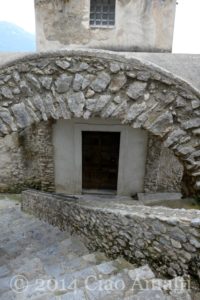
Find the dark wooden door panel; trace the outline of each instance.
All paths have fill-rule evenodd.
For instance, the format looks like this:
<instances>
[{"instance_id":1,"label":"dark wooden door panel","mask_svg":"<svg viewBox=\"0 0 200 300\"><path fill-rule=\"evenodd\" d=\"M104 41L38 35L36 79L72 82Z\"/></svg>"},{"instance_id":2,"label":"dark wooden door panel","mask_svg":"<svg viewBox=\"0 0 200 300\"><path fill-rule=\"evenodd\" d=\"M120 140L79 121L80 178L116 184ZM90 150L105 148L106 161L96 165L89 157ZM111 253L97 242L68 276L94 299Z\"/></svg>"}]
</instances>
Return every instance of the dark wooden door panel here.
<instances>
[{"instance_id":1,"label":"dark wooden door panel","mask_svg":"<svg viewBox=\"0 0 200 300\"><path fill-rule=\"evenodd\" d=\"M117 190L118 167L119 157L120 133L118 132L103 132L83 131L82 134L82 185L83 189L96 189Z\"/></svg>"}]
</instances>

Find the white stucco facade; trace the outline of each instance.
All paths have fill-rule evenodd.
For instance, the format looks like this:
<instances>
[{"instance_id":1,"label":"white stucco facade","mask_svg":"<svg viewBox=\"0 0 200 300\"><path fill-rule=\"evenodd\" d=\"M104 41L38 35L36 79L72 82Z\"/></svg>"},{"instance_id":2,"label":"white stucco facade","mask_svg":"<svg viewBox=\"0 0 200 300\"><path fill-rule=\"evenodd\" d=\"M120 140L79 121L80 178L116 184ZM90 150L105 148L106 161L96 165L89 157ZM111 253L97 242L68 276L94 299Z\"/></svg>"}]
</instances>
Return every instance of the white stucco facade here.
<instances>
[{"instance_id":1,"label":"white stucco facade","mask_svg":"<svg viewBox=\"0 0 200 300\"><path fill-rule=\"evenodd\" d=\"M81 131L93 131L120 132L121 137L120 140L119 166L118 175L117 194L122 195L131 196L138 192L142 192L144 187L144 181L147 147L147 138L148 140L147 132L142 130L132 128L127 126L121 125L115 121L110 120L108 121L98 119L94 119L89 121L79 120L72 120L68 121L62 120L57 121L53 129L53 134L55 173L55 178L56 192L68 194L82 194L82 146Z\"/></svg>"},{"instance_id":2,"label":"white stucco facade","mask_svg":"<svg viewBox=\"0 0 200 300\"><path fill-rule=\"evenodd\" d=\"M91 0L56 0L52 1L42 0L35 0L36 27L37 39L37 49L44 51L51 49L63 49L67 47L80 47L104 49L119 51L162 52L171 52L172 48L173 33L175 14L176 0L115 0L115 22L113 26L90 26L90 12Z\"/></svg>"}]
</instances>

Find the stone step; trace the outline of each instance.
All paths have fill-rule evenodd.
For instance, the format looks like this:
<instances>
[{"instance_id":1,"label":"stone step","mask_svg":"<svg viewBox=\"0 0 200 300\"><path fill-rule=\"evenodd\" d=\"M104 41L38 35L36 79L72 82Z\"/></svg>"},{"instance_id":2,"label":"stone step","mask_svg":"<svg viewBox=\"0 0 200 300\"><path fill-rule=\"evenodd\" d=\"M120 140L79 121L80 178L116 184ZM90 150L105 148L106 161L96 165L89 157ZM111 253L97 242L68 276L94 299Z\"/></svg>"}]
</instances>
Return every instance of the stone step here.
<instances>
[{"instance_id":1,"label":"stone step","mask_svg":"<svg viewBox=\"0 0 200 300\"><path fill-rule=\"evenodd\" d=\"M24 264L27 260L35 258L39 258L44 265L53 264L61 264L66 261L70 261L78 258L83 255L88 254L87 248L78 240L74 236L67 239L58 241L50 236L48 240L44 239L44 242L40 241L30 244L28 243L26 246L19 243L8 244L4 246L4 250L7 255L4 259L4 263L6 263L11 268L18 268L22 264Z\"/></svg>"},{"instance_id":2,"label":"stone step","mask_svg":"<svg viewBox=\"0 0 200 300\"><path fill-rule=\"evenodd\" d=\"M63 261L60 263L53 263L50 261L49 263L45 264L45 267L46 273L51 275L54 277L65 274L70 273L78 272L79 271L90 266L94 266L99 264L102 262L106 262L110 260L102 253L98 252L93 252L95 253L88 254L68 260Z\"/></svg>"},{"instance_id":3,"label":"stone step","mask_svg":"<svg viewBox=\"0 0 200 300\"><path fill-rule=\"evenodd\" d=\"M67 282L64 283L64 287L55 288L53 280L51 285L50 282L50 278L46 277L47 278L43 277L43 289L38 289L38 283L29 282L32 283L28 287L20 296L20 298L13 298L17 300L19 299L22 300L51 299L63 300L68 299L77 299L75 300L82 299L103 299L106 295L111 294L111 291L100 291L96 290L100 284L108 284L109 280L114 281L118 280L122 280L124 276L124 273L129 270L125 270L116 275L111 277L111 279L101 280L94 281L93 283L88 283L88 288L85 287L79 288L72 282L69 287ZM12 291L4 293L4 297L11 297ZM49 292L51 288L52 292ZM66 291L66 287L68 288ZM123 295L123 293L120 294Z\"/></svg>"},{"instance_id":4,"label":"stone step","mask_svg":"<svg viewBox=\"0 0 200 300\"><path fill-rule=\"evenodd\" d=\"M102 299L112 294L113 294L113 286L111 289L107 289L111 283L114 287L114 298L123 296L126 289L130 288L132 278L138 277L139 279L149 279L155 276L148 267L146 267L135 269L127 269L133 267L132 265L120 258L116 261L104 262L95 266L86 268L79 272L74 272L71 276L56 278L56 283L61 283L61 287L60 287L54 291L54 295L59 295L63 299L77 299L77 293L87 295L88 299ZM49 294L49 282L52 277L45 274L44 269L40 260L36 258L28 261L19 268L16 270L16 274L23 274L31 283L35 279L39 278L43 279L45 288L43 291L38 291L38 286L35 284L30 285L27 291L23 294L23 298L19 299L31 299L37 297L38 293L43 297L47 294ZM4 292L9 291L9 285L10 277L7 277L7 284L4 277L3 287L4 285ZM121 290L119 285L121 281L125 282L125 289ZM63 290L62 285L63 281L65 283L65 287L69 290ZM72 288L76 288L76 292L69 292ZM86 278L91 276L93 276L90 280ZM103 288L103 290L99 290L99 287ZM80 286L85 286L81 288ZM124 269L125 267L129 268Z\"/></svg>"},{"instance_id":5,"label":"stone step","mask_svg":"<svg viewBox=\"0 0 200 300\"><path fill-rule=\"evenodd\" d=\"M70 286L75 281L77 289L83 286L84 286L86 280L88 280L88 283L92 281L96 281L101 279L105 279L111 276L119 273L125 268L133 268L133 266L122 258L119 258L113 261L104 261L99 264L93 265L89 265L77 271L73 272L68 272L70 271L59 273L59 270L54 270L54 271L50 273L47 274L53 276L56 280L56 281L61 283L64 282L66 286Z\"/></svg>"},{"instance_id":6,"label":"stone step","mask_svg":"<svg viewBox=\"0 0 200 300\"><path fill-rule=\"evenodd\" d=\"M126 291L124 294L122 291L117 292L115 291L103 293L104 292L98 293L93 291L89 297L88 296L83 289L79 289L74 292L68 292L67 294L57 293L52 294L45 292L43 293L39 292L35 293L35 287L32 287L26 295L22 294L17 295L11 292L4 293L1 298L0 295L0 300L27 300L25 299L34 300L83 300L94 299L99 300L103 299L108 300L154 300L190 300L192 299L189 292L185 288L181 291L175 291L170 288L166 291L161 288L159 289L147 289L135 291L128 295L127 295ZM169 286L171 283L171 281L168 281ZM200 298L194 298L195 300Z\"/></svg>"},{"instance_id":7,"label":"stone step","mask_svg":"<svg viewBox=\"0 0 200 300\"><path fill-rule=\"evenodd\" d=\"M123 299L124 295L124 290L118 289L117 291L113 286L117 283L123 281L121 280L126 280L126 276L124 275L129 271L127 270L123 270L123 271L116 275L112 276L109 277L111 278L98 280L91 283L86 284L85 286L68 292L64 294L64 291L60 296L60 300L68 300L75 299L73 300L81 299L90 300L99 299L97 300L104 299L114 299L118 299L117 297L121 297L119 299Z\"/></svg>"},{"instance_id":8,"label":"stone step","mask_svg":"<svg viewBox=\"0 0 200 300\"><path fill-rule=\"evenodd\" d=\"M166 193L137 193L138 199L140 201L146 202L151 201L165 201L176 200L180 200L182 198L182 194L181 193L169 192L171 193L164 192Z\"/></svg>"},{"instance_id":9,"label":"stone step","mask_svg":"<svg viewBox=\"0 0 200 300\"><path fill-rule=\"evenodd\" d=\"M85 287L84 291L89 300L97 298L98 299L107 299L105 300L114 299L123 299L126 297L126 293L131 289L132 289L133 283L135 279L142 281L148 281L156 277L155 276L154 274L148 266L144 266L139 268L134 268L130 270L126 269L123 270L118 274L107 279L100 280L91 284L86 287ZM137 293L137 289L135 292Z\"/></svg>"},{"instance_id":10,"label":"stone step","mask_svg":"<svg viewBox=\"0 0 200 300\"><path fill-rule=\"evenodd\" d=\"M6 209L6 203L0 203L0 225L2 230L0 234L0 300L78 300L82 299L91 300L96 299L101 300L152 300L156 299L169 300L191 300L189 293L185 289L178 294L177 291L170 290L171 281L165 281L160 279L156 279L154 274L148 266L136 267L121 258L112 261L107 258L101 253L90 253L76 235L70 235L68 231L62 232L58 229L48 224L38 220L19 211L19 207L14 203L9 203L8 209ZM21 275L28 279L29 284L26 290L22 293L15 293L10 288L10 282L14 275ZM156 285L156 290L150 288Z\"/></svg>"},{"instance_id":11,"label":"stone step","mask_svg":"<svg viewBox=\"0 0 200 300\"><path fill-rule=\"evenodd\" d=\"M113 274L120 272L124 267L130 268L133 266L124 260L125 259L120 258L116 260L104 262L96 265L94 263L93 267L89 266L85 268L80 271L77 271L71 274L69 273L65 276L61 276L56 278L56 283L60 284L59 289L55 290L55 294L61 295L67 292L62 290L63 282L65 283L64 287L72 288L76 286L77 291L81 286L85 285L85 278L93 276L93 281L99 280L101 278L107 278ZM26 293L24 294L22 299L31 299L37 297L38 293L43 297L46 296L42 294L49 293L49 283L53 278L50 274L46 274L44 266L42 262L38 258L34 258L34 259L23 261L23 264L19 268L15 268L15 273L19 275L20 274L26 277L29 283L33 283L29 287ZM7 276L2 283L3 287L4 296L6 296L6 292L11 296L9 293L9 283L12 277ZM38 278L42 279L46 284L46 290L42 291L38 291L38 286L35 282ZM95 256L97 257L96 261L101 258L101 254L96 253ZM90 258L85 256L86 261L91 261L91 258L94 260L91 256ZM102 254L102 259L104 256ZM89 285L89 279L88 282Z\"/></svg>"},{"instance_id":12,"label":"stone step","mask_svg":"<svg viewBox=\"0 0 200 300\"><path fill-rule=\"evenodd\" d=\"M0 226L2 226L6 228L9 225L14 223L12 222L20 219L24 220L24 218L22 218L22 215L20 211L16 211L13 207L12 209L4 210L0 210L0 217L1 215L0 222ZM29 219L33 219L34 218L29 216Z\"/></svg>"},{"instance_id":13,"label":"stone step","mask_svg":"<svg viewBox=\"0 0 200 300\"><path fill-rule=\"evenodd\" d=\"M179 283L172 280L166 280L156 279L151 269L147 266L142 267L129 270L125 269L120 273L107 279L101 279L89 284L83 288L76 290L76 292L72 292L72 291L62 295L60 299L62 300L73 299L80 299L77 297L81 296L80 300L81 299L99 299L110 300L114 299L119 300L123 299L130 300L134 299L135 300L141 299L142 300L148 299L152 300L156 299L171 300L180 299L191 300L190 294L184 286L184 279L179 277Z\"/></svg>"},{"instance_id":14,"label":"stone step","mask_svg":"<svg viewBox=\"0 0 200 300\"><path fill-rule=\"evenodd\" d=\"M11 272L11 271L6 264L2 265L0 267L0 278L8 276Z\"/></svg>"},{"instance_id":15,"label":"stone step","mask_svg":"<svg viewBox=\"0 0 200 300\"><path fill-rule=\"evenodd\" d=\"M56 242L56 240L63 240L70 236L70 233L66 231L64 232L59 231L59 229L49 225L47 227L47 224L38 222L33 222L29 223L23 225L25 226L18 226L14 227L9 231L11 232L6 232L3 236L3 232L0 236L0 242L9 241L9 240L14 241L18 241L27 239L30 240L42 240L46 239L50 236L54 237Z\"/></svg>"},{"instance_id":16,"label":"stone step","mask_svg":"<svg viewBox=\"0 0 200 300\"><path fill-rule=\"evenodd\" d=\"M19 216L15 218L11 218L10 220L5 219L0 213L0 218L1 222L0 225L2 230L1 231L0 238L2 237L2 233L7 234L9 234L13 232L14 231L21 231L26 230L27 226L29 227L27 228L31 228L31 226L36 225L42 225L42 221L37 220L39 221L34 220L34 218L29 218L27 219L22 216Z\"/></svg>"},{"instance_id":17,"label":"stone step","mask_svg":"<svg viewBox=\"0 0 200 300\"><path fill-rule=\"evenodd\" d=\"M37 239L39 240L30 239L30 240L25 238L18 241L10 241L6 243L5 242L1 248L1 252L4 252L6 256L9 260L16 259L21 257L32 256L37 252L39 252L45 249L50 248L55 246L59 246L59 244L63 242L63 238L59 241L58 237L54 242L54 237L49 236L48 234L45 238ZM82 251L80 255L85 252Z\"/></svg>"},{"instance_id":18,"label":"stone step","mask_svg":"<svg viewBox=\"0 0 200 300\"><path fill-rule=\"evenodd\" d=\"M28 222L18 225L15 226L15 222L13 222L13 226L8 229L8 230L1 233L0 236L0 242L3 243L10 240L13 241L17 241L25 239L39 239L45 238L50 232L51 236L54 236L59 240L61 236L63 240L64 239L71 235L67 232L62 232L57 229L54 227L46 224L42 222L38 222L33 221L29 222Z\"/></svg>"},{"instance_id":19,"label":"stone step","mask_svg":"<svg viewBox=\"0 0 200 300\"><path fill-rule=\"evenodd\" d=\"M2 298L2 294L7 293L9 290L10 292L10 283L11 277L8 276L0 278L0 299L8 299L6 298Z\"/></svg>"},{"instance_id":20,"label":"stone step","mask_svg":"<svg viewBox=\"0 0 200 300\"><path fill-rule=\"evenodd\" d=\"M50 280L54 278L47 273L44 266L50 261L52 262L52 255L49 259L48 252L51 256L54 245L52 247L49 247L43 251L41 259L35 255L32 258L30 255L26 257L21 256L14 260L9 261L7 265L7 270L2 270L2 274L3 278L0 278L0 285L2 288L1 292L5 292L10 290L9 284L13 274L22 275L26 277L29 282L34 281L38 279L46 280ZM64 241L61 248L63 248L61 256L56 250L56 254L54 259L60 263L66 260L77 259L78 255L81 255L82 252L85 253L85 248L78 249L77 245L81 246L83 245L76 242L76 251L74 251L73 252L74 243L71 238ZM78 251L77 254L74 252Z\"/></svg>"},{"instance_id":21,"label":"stone step","mask_svg":"<svg viewBox=\"0 0 200 300\"><path fill-rule=\"evenodd\" d=\"M145 281L140 281L140 282L137 288L136 284L130 289L125 293L125 299L128 300L128 299L133 300L141 300L148 299L152 300L156 299L171 300L191 300L193 299L192 295L191 290L187 288L186 280L182 277L176 277L175 279L169 280L158 279L156 278Z\"/></svg>"},{"instance_id":22,"label":"stone step","mask_svg":"<svg viewBox=\"0 0 200 300\"><path fill-rule=\"evenodd\" d=\"M127 300L157 300L183 300L180 298L173 298L170 296L166 294L164 294L162 290L155 290L145 289L147 290L140 291L136 294L134 295L126 296L122 299ZM114 298L117 300L122 300L119 298ZM104 298L107 300L109 299Z\"/></svg>"},{"instance_id":23,"label":"stone step","mask_svg":"<svg viewBox=\"0 0 200 300\"><path fill-rule=\"evenodd\" d=\"M78 240L76 236L71 236L71 237L60 242L57 242L53 244L49 247L47 247L35 253L35 256L39 257L43 262L47 264L50 263L59 262L61 258L62 258L64 262L66 258L71 256L75 257L79 257L88 254L89 252L88 250L79 239Z\"/></svg>"},{"instance_id":24,"label":"stone step","mask_svg":"<svg viewBox=\"0 0 200 300\"><path fill-rule=\"evenodd\" d=\"M83 271L79 272L72 273L70 277L65 277L57 278L56 282L61 283L58 289L54 290L54 295L59 295L60 299L64 300L69 299L112 299L123 299L127 292L131 289L132 285L133 278L137 278L144 281L145 280L149 281L155 277L151 269L147 266L136 268L132 265L126 262L122 258L117 261L108 262L97 265L93 268L90 267L82 270ZM49 293L48 289L44 290L44 294ZM28 291L27 296L29 295L30 291ZM63 281L65 289L63 287ZM137 290L134 292L138 292Z\"/></svg>"},{"instance_id":25,"label":"stone step","mask_svg":"<svg viewBox=\"0 0 200 300\"><path fill-rule=\"evenodd\" d=\"M3 219L3 224L0 224L1 228L4 230L4 234L8 233L8 234L14 230L16 231L20 229L23 230L23 229L25 230L27 226L31 227L30 226L35 224L39 225L40 224L36 223L34 219L30 219L29 221L24 219L25 218L20 217L17 219L12 219L8 222L4 220ZM1 238L2 234L2 232L0 235ZM1 215L0 216L2 219Z\"/></svg>"},{"instance_id":26,"label":"stone step","mask_svg":"<svg viewBox=\"0 0 200 300\"><path fill-rule=\"evenodd\" d=\"M140 270L140 268L136 270L139 277L136 281L132 281L129 270L125 270L118 274L107 279L99 280L87 285L87 287L81 288L74 291L70 291L65 294L60 293L59 300L69 300L73 299L76 300L80 299L91 300L95 299L102 300L123 300L121 299L130 300L156 300L154 299L163 300L191 300L190 291L184 287L184 278L177 278L174 280L162 280L160 279L150 278L151 270L147 277L144 273L145 269ZM175 280L176 280L180 280L178 284ZM155 284L155 280L157 280L157 285Z\"/></svg>"}]
</instances>

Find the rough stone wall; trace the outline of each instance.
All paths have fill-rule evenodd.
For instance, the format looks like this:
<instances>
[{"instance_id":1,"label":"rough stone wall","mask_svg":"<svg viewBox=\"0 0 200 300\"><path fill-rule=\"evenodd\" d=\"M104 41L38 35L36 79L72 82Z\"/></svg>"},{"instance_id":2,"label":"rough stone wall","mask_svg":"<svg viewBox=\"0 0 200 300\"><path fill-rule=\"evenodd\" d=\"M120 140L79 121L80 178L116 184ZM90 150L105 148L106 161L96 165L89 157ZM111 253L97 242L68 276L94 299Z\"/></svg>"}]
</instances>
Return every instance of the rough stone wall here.
<instances>
[{"instance_id":1,"label":"rough stone wall","mask_svg":"<svg viewBox=\"0 0 200 300\"><path fill-rule=\"evenodd\" d=\"M200 188L200 141L199 137L200 119L200 93L185 82L169 73L152 65L146 64L138 60L125 58L116 54L107 52L78 50L72 51L34 55L17 61L0 69L0 137L25 128L33 124L50 119L59 119L82 118L87 119L95 117L117 119L123 124L127 124L135 128L141 128L160 138L164 146L172 150L184 166L184 172L193 179L191 189L195 194Z\"/></svg>"},{"instance_id":2,"label":"rough stone wall","mask_svg":"<svg viewBox=\"0 0 200 300\"><path fill-rule=\"evenodd\" d=\"M95 48L126 51L159 52L167 51L171 53L174 24L176 0L169 0L165 1L161 0L116 0L116 19L115 26L103 28L93 28L89 26L90 6L90 0L54 0L50 1L44 0L35 0L36 20L37 44L38 50L58 49L62 49L68 46L78 47L83 46L91 48Z\"/></svg>"},{"instance_id":3,"label":"rough stone wall","mask_svg":"<svg viewBox=\"0 0 200 300\"><path fill-rule=\"evenodd\" d=\"M18 192L19 190L19 186L23 185L24 183L24 163L22 157L22 147L20 147L20 145L18 133L12 133L12 134L0 139L0 192Z\"/></svg>"},{"instance_id":4,"label":"rough stone wall","mask_svg":"<svg viewBox=\"0 0 200 300\"><path fill-rule=\"evenodd\" d=\"M47 122L42 122L24 130L24 131L20 136L22 152L22 157L24 164L24 181L27 187L36 187L44 191L54 191L54 158L52 138L52 126L51 121Z\"/></svg>"},{"instance_id":5,"label":"rough stone wall","mask_svg":"<svg viewBox=\"0 0 200 300\"><path fill-rule=\"evenodd\" d=\"M21 152L21 158L23 165L22 173L23 173L22 181L18 183L18 187L19 189L28 186L32 186L37 189L38 187L38 190L41 186L39 170L38 157L39 159L38 150L38 139L36 135L37 133L37 128L34 124L19 133L19 141Z\"/></svg>"},{"instance_id":6,"label":"rough stone wall","mask_svg":"<svg viewBox=\"0 0 200 300\"><path fill-rule=\"evenodd\" d=\"M157 191L162 192L168 191L171 192L180 192L181 190L182 185L183 171L184 173L183 167L176 156L175 156L171 150L161 146L161 153L159 161L160 161L158 173L157 175L158 177L157 185L158 183Z\"/></svg>"},{"instance_id":7,"label":"rough stone wall","mask_svg":"<svg viewBox=\"0 0 200 300\"><path fill-rule=\"evenodd\" d=\"M38 140L38 168L40 172L41 190L46 191L55 191L55 182L54 161L54 151L52 139L52 121L48 121L50 122L44 122L38 127L38 131L36 135Z\"/></svg>"},{"instance_id":8,"label":"rough stone wall","mask_svg":"<svg viewBox=\"0 0 200 300\"><path fill-rule=\"evenodd\" d=\"M147 192L180 192L182 188L182 184L183 172L184 172L183 167L179 161L175 156L172 151L164 147L161 141L157 138L149 134L148 147L148 154L146 164L146 169L144 183L144 191Z\"/></svg>"},{"instance_id":9,"label":"rough stone wall","mask_svg":"<svg viewBox=\"0 0 200 300\"><path fill-rule=\"evenodd\" d=\"M46 191L54 191L54 176L53 159L52 132L51 125L46 122L39 123L41 124L33 125L18 133L12 133L12 134L0 139L0 192L8 192L17 193L27 188L34 188Z\"/></svg>"},{"instance_id":10,"label":"rough stone wall","mask_svg":"<svg viewBox=\"0 0 200 300\"><path fill-rule=\"evenodd\" d=\"M187 274L200 278L200 211L171 209L159 207L132 206L118 206L110 208L103 208L86 203L85 205L83 200L69 199L65 197L34 191L25 191L22 195L22 209L26 212L33 214L42 219L62 229L70 228L80 234L88 247L93 251L99 250L114 258L122 255L132 262L142 265L148 263L155 270L158 275L173 276Z\"/></svg>"}]
</instances>

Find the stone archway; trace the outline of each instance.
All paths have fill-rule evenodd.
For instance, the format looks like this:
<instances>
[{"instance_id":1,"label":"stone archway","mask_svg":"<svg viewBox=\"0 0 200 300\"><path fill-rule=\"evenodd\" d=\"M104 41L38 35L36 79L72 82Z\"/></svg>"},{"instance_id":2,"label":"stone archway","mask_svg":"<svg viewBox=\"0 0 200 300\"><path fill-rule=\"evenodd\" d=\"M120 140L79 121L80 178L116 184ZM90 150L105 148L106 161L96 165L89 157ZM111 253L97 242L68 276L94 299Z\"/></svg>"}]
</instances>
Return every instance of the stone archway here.
<instances>
[{"instance_id":1,"label":"stone archway","mask_svg":"<svg viewBox=\"0 0 200 300\"><path fill-rule=\"evenodd\" d=\"M38 54L22 58L3 66L0 70L0 135L4 136L23 129L35 123L51 119L90 118L94 117L109 118L116 118L124 124L128 124L134 128L143 128L161 139L166 147L172 149L183 165L196 190L200 189L200 141L199 137L200 131L200 94L187 83L167 72L152 65L144 63L136 59L129 59L113 53L93 50L79 50L50 53Z\"/></svg>"}]
</instances>

